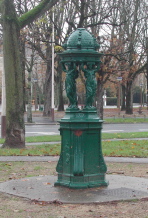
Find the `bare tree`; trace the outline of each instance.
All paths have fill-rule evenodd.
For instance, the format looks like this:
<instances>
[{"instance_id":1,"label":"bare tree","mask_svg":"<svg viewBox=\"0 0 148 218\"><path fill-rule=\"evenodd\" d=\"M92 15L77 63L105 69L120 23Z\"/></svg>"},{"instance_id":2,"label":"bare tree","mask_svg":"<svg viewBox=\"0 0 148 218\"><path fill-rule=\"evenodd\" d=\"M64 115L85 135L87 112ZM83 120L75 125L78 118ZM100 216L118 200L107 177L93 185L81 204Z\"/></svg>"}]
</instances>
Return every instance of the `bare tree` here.
<instances>
[{"instance_id":1,"label":"bare tree","mask_svg":"<svg viewBox=\"0 0 148 218\"><path fill-rule=\"evenodd\" d=\"M3 37L4 59L4 65L6 81L6 138L3 147L11 147L20 148L25 146L25 137L24 118L23 91L23 82L22 69L20 55L20 29L24 27L38 17L42 13L51 8L59 0L52 1L44 0L38 5L33 9L19 17L17 16L16 11L15 5L13 4L13 0L3 0L3 4L1 5L2 9L3 31Z\"/></svg>"}]
</instances>

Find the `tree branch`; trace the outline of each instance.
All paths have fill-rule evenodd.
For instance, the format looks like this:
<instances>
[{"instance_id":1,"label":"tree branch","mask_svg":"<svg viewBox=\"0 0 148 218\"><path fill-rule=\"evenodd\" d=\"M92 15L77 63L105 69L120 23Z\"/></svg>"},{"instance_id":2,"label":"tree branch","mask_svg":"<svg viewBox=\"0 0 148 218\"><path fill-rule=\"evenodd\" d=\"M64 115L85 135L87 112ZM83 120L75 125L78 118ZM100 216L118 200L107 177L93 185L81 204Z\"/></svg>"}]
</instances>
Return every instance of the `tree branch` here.
<instances>
[{"instance_id":1,"label":"tree branch","mask_svg":"<svg viewBox=\"0 0 148 218\"><path fill-rule=\"evenodd\" d=\"M67 17L66 20L66 22L73 28L74 28L75 31L76 29L76 27L74 23L70 21L69 22Z\"/></svg>"},{"instance_id":2,"label":"tree branch","mask_svg":"<svg viewBox=\"0 0 148 218\"><path fill-rule=\"evenodd\" d=\"M32 46L38 53L41 58L46 62L47 61L46 57L42 51L40 47L41 46L38 46L32 42L30 41L28 41L28 44Z\"/></svg>"},{"instance_id":3,"label":"tree branch","mask_svg":"<svg viewBox=\"0 0 148 218\"><path fill-rule=\"evenodd\" d=\"M20 28L22 28L29 24L39 17L41 15L54 6L59 0L43 0L41 3L31 10L27 12L20 17L18 19L19 24Z\"/></svg>"},{"instance_id":4,"label":"tree branch","mask_svg":"<svg viewBox=\"0 0 148 218\"><path fill-rule=\"evenodd\" d=\"M135 79L136 76L146 69L148 63L145 63L144 65L132 74L132 79Z\"/></svg>"},{"instance_id":5,"label":"tree branch","mask_svg":"<svg viewBox=\"0 0 148 218\"><path fill-rule=\"evenodd\" d=\"M119 27L125 23L127 21L125 21L119 24L115 23L103 22L93 23L86 26L86 28L89 27L91 27L99 25L105 25L103 24L114 26L118 26Z\"/></svg>"}]
</instances>

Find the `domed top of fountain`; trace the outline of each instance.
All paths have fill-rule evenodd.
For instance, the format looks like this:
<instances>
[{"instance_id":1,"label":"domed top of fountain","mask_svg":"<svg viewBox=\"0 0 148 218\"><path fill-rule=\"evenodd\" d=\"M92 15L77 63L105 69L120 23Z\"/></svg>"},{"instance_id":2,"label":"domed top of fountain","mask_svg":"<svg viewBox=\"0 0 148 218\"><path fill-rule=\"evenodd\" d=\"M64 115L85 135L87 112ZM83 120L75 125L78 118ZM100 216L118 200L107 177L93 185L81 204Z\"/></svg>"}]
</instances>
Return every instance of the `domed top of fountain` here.
<instances>
[{"instance_id":1,"label":"domed top of fountain","mask_svg":"<svg viewBox=\"0 0 148 218\"><path fill-rule=\"evenodd\" d=\"M87 52L91 51L89 52L95 51L100 47L96 40L96 38L84 28L78 28L78 29L71 33L66 42L63 46L64 49L68 51L73 52L80 51L81 49L81 52L87 51Z\"/></svg>"}]
</instances>

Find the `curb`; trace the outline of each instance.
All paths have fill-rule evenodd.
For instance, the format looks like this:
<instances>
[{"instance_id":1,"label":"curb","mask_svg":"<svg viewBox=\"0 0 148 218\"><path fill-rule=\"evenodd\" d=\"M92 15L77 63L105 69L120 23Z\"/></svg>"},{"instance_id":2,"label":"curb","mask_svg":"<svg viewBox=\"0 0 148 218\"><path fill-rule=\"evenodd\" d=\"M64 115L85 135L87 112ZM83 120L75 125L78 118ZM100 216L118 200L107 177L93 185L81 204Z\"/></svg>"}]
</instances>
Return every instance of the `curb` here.
<instances>
[{"instance_id":1,"label":"curb","mask_svg":"<svg viewBox=\"0 0 148 218\"><path fill-rule=\"evenodd\" d=\"M0 156L0 162L52 162L57 161L59 160L59 156ZM120 157L104 157L105 161L108 162L123 163L127 163L144 164L148 164L148 158L136 158Z\"/></svg>"},{"instance_id":2,"label":"curb","mask_svg":"<svg viewBox=\"0 0 148 218\"><path fill-rule=\"evenodd\" d=\"M51 123L53 122L47 123L38 123L34 122L30 123L25 122L25 125L59 125L59 123L57 122L55 122Z\"/></svg>"}]
</instances>

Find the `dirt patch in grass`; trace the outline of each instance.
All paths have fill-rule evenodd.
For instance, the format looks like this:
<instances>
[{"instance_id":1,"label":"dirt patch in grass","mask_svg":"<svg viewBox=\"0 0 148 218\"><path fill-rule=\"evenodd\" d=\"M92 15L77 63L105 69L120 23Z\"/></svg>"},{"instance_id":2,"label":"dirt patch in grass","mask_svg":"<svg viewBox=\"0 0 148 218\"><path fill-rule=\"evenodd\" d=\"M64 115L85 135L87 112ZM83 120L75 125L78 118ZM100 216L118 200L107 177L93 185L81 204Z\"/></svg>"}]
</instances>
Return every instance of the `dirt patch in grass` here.
<instances>
[{"instance_id":1,"label":"dirt patch in grass","mask_svg":"<svg viewBox=\"0 0 148 218\"><path fill-rule=\"evenodd\" d=\"M0 178L0 182L2 182L13 179L18 179L26 177L40 176L43 175L56 175L56 168L57 162L1 162L0 165L0 170L1 174ZM110 174L122 174L126 176L142 177L147 178L148 178L148 169L147 164L119 163L107 163L107 167L108 169L107 173Z\"/></svg>"},{"instance_id":2,"label":"dirt patch in grass","mask_svg":"<svg viewBox=\"0 0 148 218\"><path fill-rule=\"evenodd\" d=\"M39 203L31 201L26 199L0 193L0 217L5 218L11 217L12 218L42 218L72 218L87 217L91 218L95 217L114 218L114 217L119 218L148 218L148 199L119 202L104 203L96 204L61 204L55 203L51 204L47 204L44 202ZM16 179L23 178L28 176L51 175L56 175L55 167L57 163L55 162L5 162L0 164L0 170L1 174L0 181L2 182L11 179ZM122 174L128 176L134 176L148 178L148 171L147 164L118 163L107 163L108 169L108 173L113 174Z\"/></svg>"},{"instance_id":3,"label":"dirt patch in grass","mask_svg":"<svg viewBox=\"0 0 148 218\"><path fill-rule=\"evenodd\" d=\"M148 168L147 164L143 164L123 163L107 163L108 169L107 173L110 174L122 174L126 176L139 177L148 178Z\"/></svg>"},{"instance_id":4,"label":"dirt patch in grass","mask_svg":"<svg viewBox=\"0 0 148 218\"><path fill-rule=\"evenodd\" d=\"M40 218L77 218L81 217L96 218L94 217L100 218L98 217L111 218L146 218L148 215L148 201L144 200L124 202L118 202L99 204L89 204L85 205L75 204L52 204L44 205L36 204L33 202L20 198L2 194L0 194L0 200L1 198L0 205L1 217L6 218L10 217L13 218L35 218L33 217Z\"/></svg>"},{"instance_id":5,"label":"dirt patch in grass","mask_svg":"<svg viewBox=\"0 0 148 218\"><path fill-rule=\"evenodd\" d=\"M44 175L56 175L56 170L55 172L56 164L58 163L54 162L1 162L0 165L0 182L3 182L12 179L18 179L26 177L30 177Z\"/></svg>"}]
</instances>

